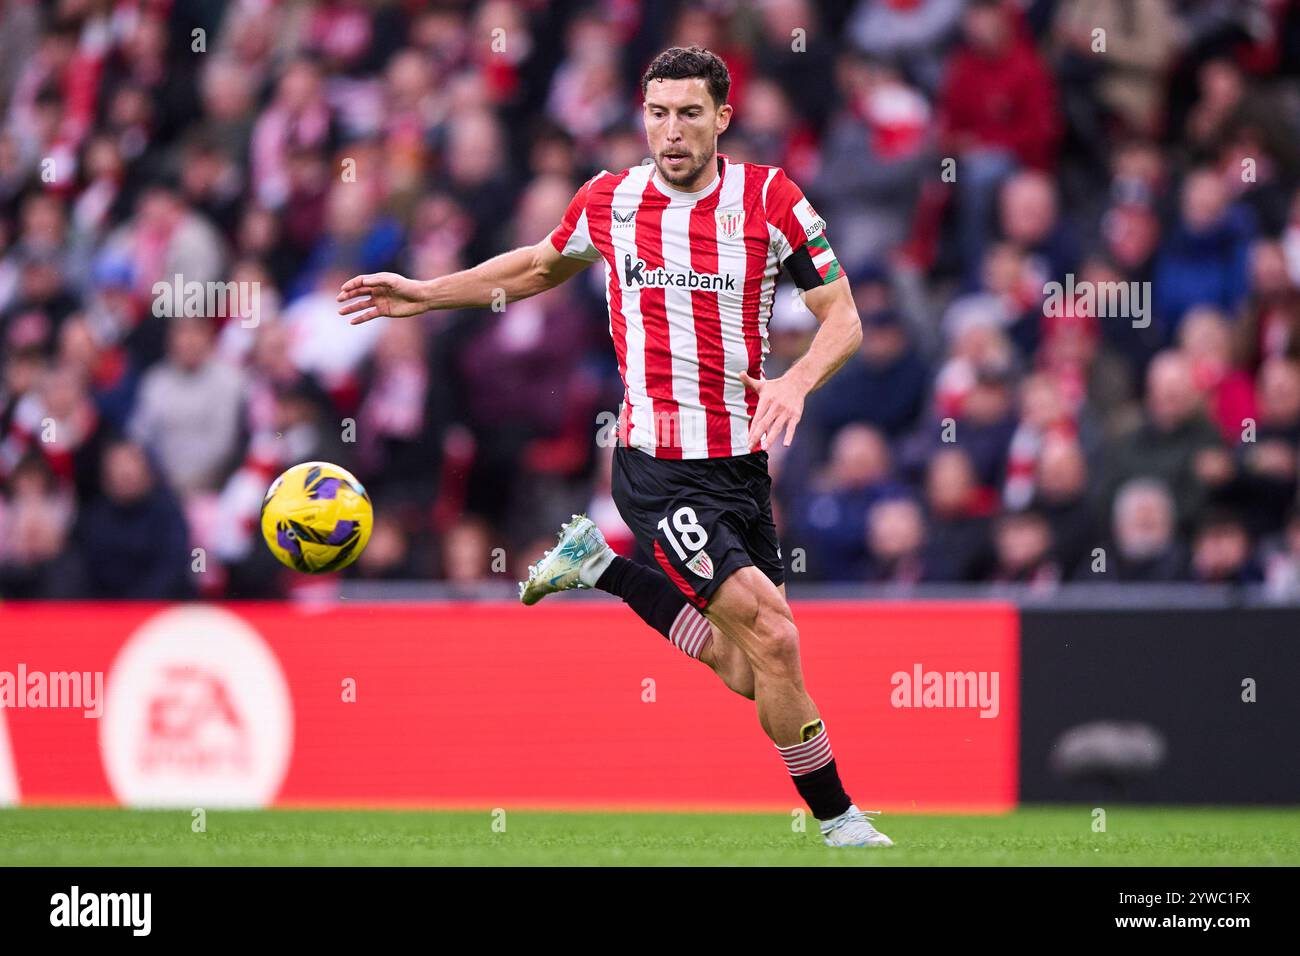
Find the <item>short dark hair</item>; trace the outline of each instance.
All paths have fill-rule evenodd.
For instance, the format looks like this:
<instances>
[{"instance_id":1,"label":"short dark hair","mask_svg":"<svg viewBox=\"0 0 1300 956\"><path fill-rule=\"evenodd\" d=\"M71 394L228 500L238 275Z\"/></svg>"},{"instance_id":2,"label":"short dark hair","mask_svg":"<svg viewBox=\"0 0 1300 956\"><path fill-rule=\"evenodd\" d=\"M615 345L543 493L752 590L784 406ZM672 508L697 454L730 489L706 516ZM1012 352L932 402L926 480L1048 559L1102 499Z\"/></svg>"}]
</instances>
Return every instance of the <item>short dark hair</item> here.
<instances>
[{"instance_id":1,"label":"short dark hair","mask_svg":"<svg viewBox=\"0 0 1300 956\"><path fill-rule=\"evenodd\" d=\"M715 53L703 48L694 46L689 48L673 47L658 54L651 63L642 77L642 92L644 96L651 81L657 79L677 79L700 78L705 80L711 97L718 106L726 104L731 84L730 75L726 65Z\"/></svg>"}]
</instances>

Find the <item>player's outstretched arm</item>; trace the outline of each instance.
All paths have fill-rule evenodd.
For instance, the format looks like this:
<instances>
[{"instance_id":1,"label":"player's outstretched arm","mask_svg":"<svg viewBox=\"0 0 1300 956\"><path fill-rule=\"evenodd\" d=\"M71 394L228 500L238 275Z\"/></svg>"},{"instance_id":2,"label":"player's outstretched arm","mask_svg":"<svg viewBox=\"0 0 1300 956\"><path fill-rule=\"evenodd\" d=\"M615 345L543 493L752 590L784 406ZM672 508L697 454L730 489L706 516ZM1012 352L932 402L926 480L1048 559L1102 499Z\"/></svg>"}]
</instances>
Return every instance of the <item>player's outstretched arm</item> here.
<instances>
[{"instance_id":1,"label":"player's outstretched arm","mask_svg":"<svg viewBox=\"0 0 1300 956\"><path fill-rule=\"evenodd\" d=\"M340 315L351 315L351 324L356 325L381 317L407 317L429 311L489 306L532 296L558 285L592 263L561 255L547 238L533 246L522 247L499 255L472 268L429 280L411 279L395 273L378 273L354 277L343 284L337 297Z\"/></svg>"},{"instance_id":2,"label":"player's outstretched arm","mask_svg":"<svg viewBox=\"0 0 1300 956\"><path fill-rule=\"evenodd\" d=\"M750 426L748 440L750 449L765 447L784 430L784 445L789 446L801 416L806 396L821 385L851 357L861 344L863 334L860 320L847 278L842 277L804 293L804 302L818 319L819 327L807 352L783 375L774 379L756 381L742 372L742 383L758 392L759 398Z\"/></svg>"}]
</instances>

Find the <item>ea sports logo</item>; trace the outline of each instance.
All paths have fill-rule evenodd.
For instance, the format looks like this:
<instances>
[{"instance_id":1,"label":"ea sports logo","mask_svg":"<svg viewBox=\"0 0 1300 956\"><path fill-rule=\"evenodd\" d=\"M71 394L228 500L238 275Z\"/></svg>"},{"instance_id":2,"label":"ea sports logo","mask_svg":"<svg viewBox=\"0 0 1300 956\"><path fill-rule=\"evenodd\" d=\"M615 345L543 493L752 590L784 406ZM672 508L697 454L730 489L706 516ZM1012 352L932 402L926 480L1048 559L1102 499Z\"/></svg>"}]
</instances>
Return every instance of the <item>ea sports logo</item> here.
<instances>
[{"instance_id":1,"label":"ea sports logo","mask_svg":"<svg viewBox=\"0 0 1300 956\"><path fill-rule=\"evenodd\" d=\"M287 771L292 751L293 719L290 692L278 661L262 637L241 618L223 609L199 606L170 609L150 618L130 637L118 655L108 676L104 714L100 722L100 747L108 781L119 802L135 806L263 806L275 799Z\"/></svg>"}]
</instances>

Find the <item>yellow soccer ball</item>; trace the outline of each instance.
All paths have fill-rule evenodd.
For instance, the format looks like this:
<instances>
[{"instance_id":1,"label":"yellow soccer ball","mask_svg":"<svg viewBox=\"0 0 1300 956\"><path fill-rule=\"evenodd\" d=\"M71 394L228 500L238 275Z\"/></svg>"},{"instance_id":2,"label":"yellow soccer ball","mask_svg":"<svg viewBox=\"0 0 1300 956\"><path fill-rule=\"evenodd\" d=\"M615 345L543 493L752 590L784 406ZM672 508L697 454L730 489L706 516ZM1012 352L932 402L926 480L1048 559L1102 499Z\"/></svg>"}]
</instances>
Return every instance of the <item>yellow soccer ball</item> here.
<instances>
[{"instance_id":1,"label":"yellow soccer ball","mask_svg":"<svg viewBox=\"0 0 1300 956\"><path fill-rule=\"evenodd\" d=\"M261 511L261 530L268 547L280 562L300 572L315 574L339 571L354 562L365 548L374 525L372 503L362 484L345 469L327 462L307 462L288 469L273 482L263 500Z\"/></svg>"}]
</instances>

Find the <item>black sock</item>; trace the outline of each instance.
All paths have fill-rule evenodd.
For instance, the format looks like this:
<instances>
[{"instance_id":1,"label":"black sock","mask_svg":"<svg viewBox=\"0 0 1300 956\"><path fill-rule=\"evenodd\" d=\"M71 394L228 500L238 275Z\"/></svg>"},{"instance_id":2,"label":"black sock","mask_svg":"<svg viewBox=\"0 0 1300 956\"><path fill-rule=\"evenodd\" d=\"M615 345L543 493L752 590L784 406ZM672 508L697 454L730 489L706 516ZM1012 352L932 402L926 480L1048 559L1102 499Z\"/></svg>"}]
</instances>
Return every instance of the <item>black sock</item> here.
<instances>
[{"instance_id":1,"label":"black sock","mask_svg":"<svg viewBox=\"0 0 1300 956\"><path fill-rule=\"evenodd\" d=\"M810 773L791 777L800 795L818 820L832 819L847 811L852 801L844 789L838 774L835 761L832 759L828 764Z\"/></svg>"},{"instance_id":2,"label":"black sock","mask_svg":"<svg viewBox=\"0 0 1300 956\"><path fill-rule=\"evenodd\" d=\"M620 597L629 607L649 625L665 637L671 639L671 629L687 602L681 593L663 573L620 556L616 556L597 581L596 588Z\"/></svg>"}]
</instances>

